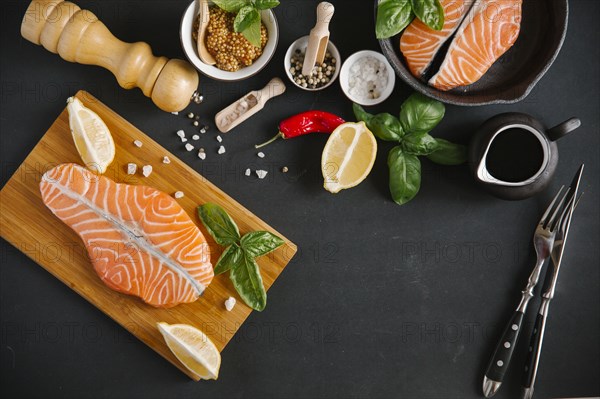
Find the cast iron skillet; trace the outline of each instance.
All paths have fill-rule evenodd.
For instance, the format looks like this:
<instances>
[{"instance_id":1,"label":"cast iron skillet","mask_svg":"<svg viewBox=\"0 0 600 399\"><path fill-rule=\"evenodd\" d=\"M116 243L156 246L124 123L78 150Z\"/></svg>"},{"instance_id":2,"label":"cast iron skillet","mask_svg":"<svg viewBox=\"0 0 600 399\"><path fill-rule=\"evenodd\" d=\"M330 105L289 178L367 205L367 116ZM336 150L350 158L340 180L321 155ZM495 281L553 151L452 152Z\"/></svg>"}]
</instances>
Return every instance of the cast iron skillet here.
<instances>
[{"instance_id":1,"label":"cast iron skillet","mask_svg":"<svg viewBox=\"0 0 600 399\"><path fill-rule=\"evenodd\" d=\"M558 54L566 36L568 15L568 0L524 0L522 4L522 20L520 34L516 42L487 72L479 81L471 85L444 92L429 86L425 83L438 69L451 39L442 47L423 80L414 77L407 68L399 47L400 34L388 39L379 40L382 51L395 70L398 76L414 89L430 97L449 104L468 106L492 104L514 103L523 100L551 66ZM375 14L377 7L378 0L375 0Z\"/></svg>"}]
</instances>

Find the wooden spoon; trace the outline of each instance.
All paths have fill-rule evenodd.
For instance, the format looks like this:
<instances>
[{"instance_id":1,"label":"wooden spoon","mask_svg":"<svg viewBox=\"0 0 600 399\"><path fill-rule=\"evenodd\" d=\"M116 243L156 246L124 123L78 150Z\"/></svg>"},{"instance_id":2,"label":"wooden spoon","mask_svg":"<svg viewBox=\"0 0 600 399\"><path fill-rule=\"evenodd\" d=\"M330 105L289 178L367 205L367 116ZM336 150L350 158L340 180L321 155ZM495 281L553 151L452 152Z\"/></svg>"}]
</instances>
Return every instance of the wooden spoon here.
<instances>
[{"instance_id":1,"label":"wooden spoon","mask_svg":"<svg viewBox=\"0 0 600 399\"><path fill-rule=\"evenodd\" d=\"M302 74L306 76L310 75L316 63L323 63L326 52L330 34L329 29L329 25L330 21L333 16L335 8L330 2L320 2L317 7L317 21L313 29L310 31L309 38L302 69Z\"/></svg>"},{"instance_id":2,"label":"wooden spoon","mask_svg":"<svg viewBox=\"0 0 600 399\"><path fill-rule=\"evenodd\" d=\"M202 62L209 65L213 65L216 64L216 60L214 58L209 52L206 46L205 37L206 33L206 29L208 25L209 21L209 7L208 0L198 0L199 16L199 25L197 37L197 48L199 56Z\"/></svg>"}]
</instances>

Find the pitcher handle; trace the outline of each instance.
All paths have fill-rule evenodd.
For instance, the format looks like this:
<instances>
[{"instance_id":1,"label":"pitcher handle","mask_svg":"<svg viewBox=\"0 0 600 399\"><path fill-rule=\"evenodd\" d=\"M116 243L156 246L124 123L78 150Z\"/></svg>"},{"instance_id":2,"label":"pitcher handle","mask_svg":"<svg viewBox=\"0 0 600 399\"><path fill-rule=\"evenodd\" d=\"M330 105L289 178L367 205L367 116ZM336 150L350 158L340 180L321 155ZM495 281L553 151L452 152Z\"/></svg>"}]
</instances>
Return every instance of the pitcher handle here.
<instances>
[{"instance_id":1,"label":"pitcher handle","mask_svg":"<svg viewBox=\"0 0 600 399\"><path fill-rule=\"evenodd\" d=\"M563 137L574 130L581 126L581 122L580 119L573 117L562 123L548 130L547 134L551 141L555 141Z\"/></svg>"}]
</instances>

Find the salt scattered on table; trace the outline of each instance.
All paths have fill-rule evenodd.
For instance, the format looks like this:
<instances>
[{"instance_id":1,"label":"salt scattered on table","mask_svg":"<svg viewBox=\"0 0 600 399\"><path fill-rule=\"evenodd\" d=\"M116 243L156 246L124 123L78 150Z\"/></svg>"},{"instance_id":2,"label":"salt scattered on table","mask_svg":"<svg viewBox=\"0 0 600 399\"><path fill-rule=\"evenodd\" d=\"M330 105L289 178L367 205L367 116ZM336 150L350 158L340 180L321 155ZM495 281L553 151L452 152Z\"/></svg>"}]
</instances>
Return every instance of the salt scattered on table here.
<instances>
[{"instance_id":1,"label":"salt scattered on table","mask_svg":"<svg viewBox=\"0 0 600 399\"><path fill-rule=\"evenodd\" d=\"M180 114L176 111L173 112L171 112L171 114L176 115Z\"/></svg>"},{"instance_id":2,"label":"salt scattered on table","mask_svg":"<svg viewBox=\"0 0 600 399\"><path fill-rule=\"evenodd\" d=\"M140 140L134 140L133 143L136 147L141 148L143 144Z\"/></svg>"},{"instance_id":3,"label":"salt scattered on table","mask_svg":"<svg viewBox=\"0 0 600 399\"><path fill-rule=\"evenodd\" d=\"M187 138L183 137L181 138L181 142L185 142L184 143L188 141Z\"/></svg>"},{"instance_id":4,"label":"salt scattered on table","mask_svg":"<svg viewBox=\"0 0 600 399\"><path fill-rule=\"evenodd\" d=\"M199 140L199 135L196 134L192 136L192 139L195 140Z\"/></svg>"},{"instance_id":5,"label":"salt scattered on table","mask_svg":"<svg viewBox=\"0 0 600 399\"><path fill-rule=\"evenodd\" d=\"M256 170L256 173L259 179L264 179L266 176L268 172L265 170Z\"/></svg>"},{"instance_id":6,"label":"salt scattered on table","mask_svg":"<svg viewBox=\"0 0 600 399\"><path fill-rule=\"evenodd\" d=\"M217 134L216 139L218 142L222 142L223 140L221 136L219 134L218 136Z\"/></svg>"},{"instance_id":7,"label":"salt scattered on table","mask_svg":"<svg viewBox=\"0 0 600 399\"><path fill-rule=\"evenodd\" d=\"M266 155L262 152L258 152L257 155L259 158L264 158L265 156Z\"/></svg>"},{"instance_id":8,"label":"salt scattered on table","mask_svg":"<svg viewBox=\"0 0 600 399\"><path fill-rule=\"evenodd\" d=\"M144 165L142 169L142 174L146 177L147 177L152 173L153 167L150 165Z\"/></svg>"},{"instance_id":9,"label":"salt scattered on table","mask_svg":"<svg viewBox=\"0 0 600 399\"><path fill-rule=\"evenodd\" d=\"M127 166L127 174L129 175L133 175L136 173L137 169L137 165L134 163L128 163Z\"/></svg>"},{"instance_id":10,"label":"salt scattered on table","mask_svg":"<svg viewBox=\"0 0 600 399\"><path fill-rule=\"evenodd\" d=\"M174 197L177 199L181 198L185 195L184 194L182 191L178 191L174 193Z\"/></svg>"},{"instance_id":11,"label":"salt scattered on table","mask_svg":"<svg viewBox=\"0 0 600 399\"><path fill-rule=\"evenodd\" d=\"M226 301L225 299L224 305L227 311L232 311L236 303L236 299L232 297L229 297Z\"/></svg>"},{"instance_id":12,"label":"salt scattered on table","mask_svg":"<svg viewBox=\"0 0 600 399\"><path fill-rule=\"evenodd\" d=\"M181 138L185 137L185 133L184 130L179 130L175 133Z\"/></svg>"},{"instance_id":13,"label":"salt scattered on table","mask_svg":"<svg viewBox=\"0 0 600 399\"><path fill-rule=\"evenodd\" d=\"M192 144L188 143L185 146L185 148L188 152L193 150L194 148L194 146Z\"/></svg>"},{"instance_id":14,"label":"salt scattered on table","mask_svg":"<svg viewBox=\"0 0 600 399\"><path fill-rule=\"evenodd\" d=\"M168 156L164 156L163 159L162 163L163 162L165 164L170 164L171 162Z\"/></svg>"},{"instance_id":15,"label":"salt scattered on table","mask_svg":"<svg viewBox=\"0 0 600 399\"><path fill-rule=\"evenodd\" d=\"M389 79L387 67L384 62L370 56L366 56L358 59L351 66L349 70L348 87L350 95L358 99L364 100L375 99L379 98L383 90L387 87Z\"/></svg>"},{"instance_id":16,"label":"salt scattered on table","mask_svg":"<svg viewBox=\"0 0 600 399\"><path fill-rule=\"evenodd\" d=\"M250 176L251 174L251 169L249 168L247 168L245 172L245 176Z\"/></svg>"},{"instance_id":17,"label":"salt scattered on table","mask_svg":"<svg viewBox=\"0 0 600 399\"><path fill-rule=\"evenodd\" d=\"M226 152L226 151L225 147L221 145L218 150L218 154L222 154Z\"/></svg>"},{"instance_id":18,"label":"salt scattered on table","mask_svg":"<svg viewBox=\"0 0 600 399\"><path fill-rule=\"evenodd\" d=\"M206 154L204 148L200 148L199 152L198 153L198 157L203 160L207 159L206 158Z\"/></svg>"}]
</instances>

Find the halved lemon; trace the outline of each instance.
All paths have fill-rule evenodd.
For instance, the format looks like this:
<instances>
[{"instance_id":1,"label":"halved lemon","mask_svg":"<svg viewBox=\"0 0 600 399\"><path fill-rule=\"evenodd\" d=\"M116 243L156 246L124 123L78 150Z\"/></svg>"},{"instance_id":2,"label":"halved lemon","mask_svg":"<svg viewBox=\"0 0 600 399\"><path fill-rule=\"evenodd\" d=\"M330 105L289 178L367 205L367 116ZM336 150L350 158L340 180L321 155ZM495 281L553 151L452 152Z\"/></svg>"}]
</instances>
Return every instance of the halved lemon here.
<instances>
[{"instance_id":1,"label":"halved lemon","mask_svg":"<svg viewBox=\"0 0 600 399\"><path fill-rule=\"evenodd\" d=\"M343 189L354 187L364 180L370 172L376 159L377 143L373 134L366 126L364 122L355 123L347 122L337 127L330 136L325 146L322 154L321 167L324 180L324 188L332 193L336 193Z\"/></svg>"},{"instance_id":2,"label":"halved lemon","mask_svg":"<svg viewBox=\"0 0 600 399\"><path fill-rule=\"evenodd\" d=\"M87 168L99 173L105 173L107 168L112 162L115 156L115 144L108 128L102 119L94 112L84 106L78 98L70 97L67 101L68 105L69 121L72 136L79 155Z\"/></svg>"},{"instance_id":3,"label":"halved lemon","mask_svg":"<svg viewBox=\"0 0 600 399\"><path fill-rule=\"evenodd\" d=\"M162 334L169 348L188 370L200 378L205 380L218 378L221 361L220 353L212 341L200 330L192 326L185 324L176 324L170 325L164 322L159 322L157 325L159 330Z\"/></svg>"}]
</instances>

